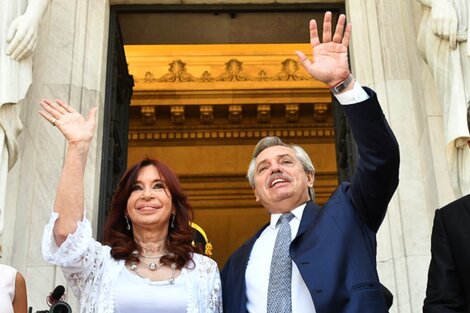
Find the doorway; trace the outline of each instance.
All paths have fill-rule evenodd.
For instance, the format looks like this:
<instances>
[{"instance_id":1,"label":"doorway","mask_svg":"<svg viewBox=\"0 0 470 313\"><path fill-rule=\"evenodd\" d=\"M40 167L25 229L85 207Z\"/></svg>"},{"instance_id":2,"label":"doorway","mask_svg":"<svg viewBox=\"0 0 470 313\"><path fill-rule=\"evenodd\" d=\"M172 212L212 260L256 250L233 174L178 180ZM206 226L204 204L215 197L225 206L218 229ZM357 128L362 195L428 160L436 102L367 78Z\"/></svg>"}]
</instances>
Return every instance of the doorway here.
<instances>
[{"instance_id":1,"label":"doorway","mask_svg":"<svg viewBox=\"0 0 470 313\"><path fill-rule=\"evenodd\" d=\"M245 176L252 149L258 140L267 135L276 135L290 142L301 144L311 155L317 169L316 184L317 202L324 203L337 184L338 178L334 119L331 95L326 87L299 77L303 77L289 56L291 49L308 42L308 22L312 17L321 20L325 10L332 11L335 18L345 10L342 4L297 4L293 5L157 6L112 6L110 17L110 38L114 41L110 46L108 62L108 82L114 82L106 97L104 142L109 144L103 153L99 226L103 224L109 202L118 179L128 165L143 157L155 157L164 161L177 173L195 211L195 220L205 231L213 246L213 257L221 267L232 252L268 221L268 216L262 207L257 204ZM146 72L133 71L134 63L129 63L132 52L135 60L141 60L148 48L164 58L153 61ZM110 74L110 64L115 64L120 59L120 70ZM218 64L207 65L222 54L226 58ZM110 100L113 92L119 92L121 101ZM121 106L117 114L116 104Z\"/></svg>"}]
</instances>

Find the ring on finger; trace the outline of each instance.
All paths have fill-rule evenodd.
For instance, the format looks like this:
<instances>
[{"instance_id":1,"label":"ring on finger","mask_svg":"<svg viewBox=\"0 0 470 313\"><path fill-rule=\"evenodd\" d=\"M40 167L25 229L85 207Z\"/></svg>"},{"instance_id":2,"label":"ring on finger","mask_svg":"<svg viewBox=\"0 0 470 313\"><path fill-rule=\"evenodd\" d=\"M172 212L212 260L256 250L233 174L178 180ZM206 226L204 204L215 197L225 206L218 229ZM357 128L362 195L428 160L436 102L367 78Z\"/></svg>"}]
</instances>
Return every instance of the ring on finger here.
<instances>
[{"instance_id":1,"label":"ring on finger","mask_svg":"<svg viewBox=\"0 0 470 313\"><path fill-rule=\"evenodd\" d=\"M52 126L56 126L55 122L58 120L56 118L52 118L50 121L50 122Z\"/></svg>"}]
</instances>

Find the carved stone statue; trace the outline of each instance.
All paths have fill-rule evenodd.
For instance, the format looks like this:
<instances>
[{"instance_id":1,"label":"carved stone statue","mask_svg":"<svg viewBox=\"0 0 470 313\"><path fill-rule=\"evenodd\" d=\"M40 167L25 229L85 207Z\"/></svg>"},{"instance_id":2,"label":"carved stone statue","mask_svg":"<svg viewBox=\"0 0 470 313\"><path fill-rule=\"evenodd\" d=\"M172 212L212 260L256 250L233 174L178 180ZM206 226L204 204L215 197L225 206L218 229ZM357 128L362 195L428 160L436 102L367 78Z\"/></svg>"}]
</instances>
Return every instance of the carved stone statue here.
<instances>
[{"instance_id":1,"label":"carved stone statue","mask_svg":"<svg viewBox=\"0 0 470 313\"><path fill-rule=\"evenodd\" d=\"M418 0L422 5L423 13L418 35L418 48L423 58L429 66L432 72L440 101L443 108L444 136L447 144L447 156L451 177L452 186L456 197L470 193L470 136L467 117L467 112L470 101L470 44L467 39L470 19L470 0Z\"/></svg>"},{"instance_id":2,"label":"carved stone statue","mask_svg":"<svg viewBox=\"0 0 470 313\"><path fill-rule=\"evenodd\" d=\"M0 0L0 235L4 226L4 214L6 191L7 173L14 165L18 157L17 137L23 128L19 117L20 108L17 104L23 100L32 81L32 54L36 46L38 35L38 26L45 11L49 4L49 0Z\"/></svg>"}]
</instances>

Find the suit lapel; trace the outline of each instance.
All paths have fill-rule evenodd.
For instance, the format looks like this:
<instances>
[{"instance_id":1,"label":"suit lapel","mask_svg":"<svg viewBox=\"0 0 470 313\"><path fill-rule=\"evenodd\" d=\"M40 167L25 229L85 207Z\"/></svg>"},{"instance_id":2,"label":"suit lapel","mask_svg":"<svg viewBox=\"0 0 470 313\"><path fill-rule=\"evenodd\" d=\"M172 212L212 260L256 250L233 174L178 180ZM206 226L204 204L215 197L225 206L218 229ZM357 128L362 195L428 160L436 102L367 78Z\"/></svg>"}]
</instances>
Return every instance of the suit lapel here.
<instances>
[{"instance_id":1,"label":"suit lapel","mask_svg":"<svg viewBox=\"0 0 470 313\"><path fill-rule=\"evenodd\" d=\"M316 204L311 201L309 201L306 206L304 210L297 234L295 238L296 239L301 236L310 228L317 216L321 208L320 206Z\"/></svg>"}]
</instances>

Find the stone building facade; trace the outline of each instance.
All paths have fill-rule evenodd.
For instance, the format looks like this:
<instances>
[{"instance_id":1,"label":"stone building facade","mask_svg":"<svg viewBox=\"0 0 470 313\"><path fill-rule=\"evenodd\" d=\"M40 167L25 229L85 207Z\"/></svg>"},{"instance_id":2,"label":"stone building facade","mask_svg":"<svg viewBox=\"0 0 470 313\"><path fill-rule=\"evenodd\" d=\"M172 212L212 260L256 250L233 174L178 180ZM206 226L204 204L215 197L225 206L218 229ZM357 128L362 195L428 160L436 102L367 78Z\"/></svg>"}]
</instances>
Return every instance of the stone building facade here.
<instances>
[{"instance_id":1,"label":"stone building facade","mask_svg":"<svg viewBox=\"0 0 470 313\"><path fill-rule=\"evenodd\" d=\"M391 0L301 1L283 0L279 1L265 0L256 1L168 0L155 1L151 0L84 0L78 1L54 0L44 18L40 35L40 40L34 59L33 83L22 105L22 119L25 126L20 138L20 158L9 174L5 230L0 239L3 249L2 263L12 264L24 274L27 281L30 305L34 311L44 309L46 294L64 280L60 270L44 262L40 250L40 237L49 217L66 146L62 136L49 124L44 122L37 113L39 100L43 98L62 99L74 104L82 112L87 112L92 106L98 105L97 135L89 154L85 185L87 214L96 230L98 226L98 206L99 199L103 125L103 110L106 87L109 18L112 5L156 4L169 5L270 4L274 3L295 4L307 3L344 4L349 21L353 23L353 34L350 49L352 71L361 83L374 89L377 93L384 111L399 141L401 153L400 183L378 236L378 266L381 280L396 295L391 313L420 312L425 290L430 254L430 234L434 210L455 199L450 184L446 160L442 121L442 112L429 70L418 54L416 39L421 13L419 1ZM72 295L67 300L76 306Z\"/></svg>"}]
</instances>

